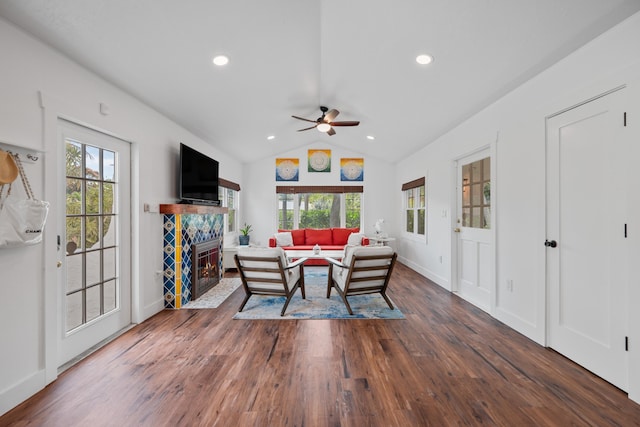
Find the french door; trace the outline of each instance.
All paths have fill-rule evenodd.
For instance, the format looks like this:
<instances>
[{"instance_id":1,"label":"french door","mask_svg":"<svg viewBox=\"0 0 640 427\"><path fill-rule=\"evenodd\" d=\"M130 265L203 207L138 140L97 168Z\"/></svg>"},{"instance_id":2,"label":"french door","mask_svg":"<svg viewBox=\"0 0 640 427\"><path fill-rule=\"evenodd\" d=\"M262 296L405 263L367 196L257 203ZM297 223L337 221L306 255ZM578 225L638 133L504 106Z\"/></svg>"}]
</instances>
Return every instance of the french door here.
<instances>
[{"instance_id":1,"label":"french door","mask_svg":"<svg viewBox=\"0 0 640 427\"><path fill-rule=\"evenodd\" d=\"M457 216L456 225L454 229L456 241L456 273L457 281L454 285L454 289L463 298L486 311L490 311L492 290L494 257L493 252L493 239L491 219L491 163L490 150L487 149L458 160L456 165L457 175Z\"/></svg>"},{"instance_id":2,"label":"french door","mask_svg":"<svg viewBox=\"0 0 640 427\"><path fill-rule=\"evenodd\" d=\"M59 119L60 141L64 155L63 176L60 180L65 198L61 206L65 206L64 225L60 228L66 231L59 239L59 251L64 251L64 258L60 287L60 322L58 366L61 366L122 329L131 323L130 236L130 144L123 140Z\"/></svg>"},{"instance_id":3,"label":"french door","mask_svg":"<svg viewBox=\"0 0 640 427\"><path fill-rule=\"evenodd\" d=\"M547 128L547 273L549 300L549 346L622 389L627 389L628 364L625 346L627 307L629 247L626 238L627 225L630 220L627 203L628 197L635 189L631 171L626 167L629 150L624 134L623 103L624 90L619 90L548 119Z\"/></svg>"}]
</instances>

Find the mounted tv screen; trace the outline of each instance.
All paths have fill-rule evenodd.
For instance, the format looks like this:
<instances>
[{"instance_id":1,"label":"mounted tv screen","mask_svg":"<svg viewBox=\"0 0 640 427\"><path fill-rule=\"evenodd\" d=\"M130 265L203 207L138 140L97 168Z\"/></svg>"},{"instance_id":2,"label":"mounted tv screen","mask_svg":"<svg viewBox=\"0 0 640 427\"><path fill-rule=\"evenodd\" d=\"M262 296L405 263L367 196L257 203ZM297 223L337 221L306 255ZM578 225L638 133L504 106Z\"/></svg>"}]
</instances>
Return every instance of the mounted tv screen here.
<instances>
[{"instance_id":1,"label":"mounted tv screen","mask_svg":"<svg viewBox=\"0 0 640 427\"><path fill-rule=\"evenodd\" d=\"M180 148L179 195L180 200L184 203L219 204L218 191L218 184L219 162L181 143Z\"/></svg>"}]
</instances>

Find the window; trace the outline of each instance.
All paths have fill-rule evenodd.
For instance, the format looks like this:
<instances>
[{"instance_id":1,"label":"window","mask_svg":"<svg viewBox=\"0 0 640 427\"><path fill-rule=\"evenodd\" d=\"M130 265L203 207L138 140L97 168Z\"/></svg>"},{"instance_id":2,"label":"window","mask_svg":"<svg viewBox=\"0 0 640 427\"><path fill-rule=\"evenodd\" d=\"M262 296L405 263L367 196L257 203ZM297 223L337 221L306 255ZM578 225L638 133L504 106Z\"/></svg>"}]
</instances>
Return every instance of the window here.
<instances>
[{"instance_id":1,"label":"window","mask_svg":"<svg viewBox=\"0 0 640 427\"><path fill-rule=\"evenodd\" d=\"M490 199L491 186L490 185L490 158L485 158L462 166L462 226L465 227L489 229L490 225L491 210Z\"/></svg>"},{"instance_id":2,"label":"window","mask_svg":"<svg viewBox=\"0 0 640 427\"><path fill-rule=\"evenodd\" d=\"M225 233L231 233L239 231L237 222L239 201L239 196L240 186L237 184L223 179L219 179L219 195L220 205L227 208L228 212L225 216Z\"/></svg>"},{"instance_id":3,"label":"window","mask_svg":"<svg viewBox=\"0 0 640 427\"><path fill-rule=\"evenodd\" d=\"M425 178L421 178L416 180L403 184L402 189L404 196L405 222L405 232L417 236L426 236L426 195Z\"/></svg>"},{"instance_id":4,"label":"window","mask_svg":"<svg viewBox=\"0 0 640 427\"><path fill-rule=\"evenodd\" d=\"M278 229L320 228L343 227L361 227L362 186L337 186L333 187L317 186L280 187L280 186L275 189L277 193Z\"/></svg>"}]
</instances>

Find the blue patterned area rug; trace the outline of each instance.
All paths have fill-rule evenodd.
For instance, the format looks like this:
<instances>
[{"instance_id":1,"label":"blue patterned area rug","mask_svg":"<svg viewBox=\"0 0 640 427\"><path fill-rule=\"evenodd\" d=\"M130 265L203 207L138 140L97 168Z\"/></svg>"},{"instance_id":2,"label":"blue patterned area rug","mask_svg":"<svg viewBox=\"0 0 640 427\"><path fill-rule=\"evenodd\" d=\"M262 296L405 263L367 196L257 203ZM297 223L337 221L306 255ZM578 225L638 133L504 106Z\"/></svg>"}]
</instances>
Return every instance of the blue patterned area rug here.
<instances>
[{"instance_id":1,"label":"blue patterned area rug","mask_svg":"<svg viewBox=\"0 0 640 427\"><path fill-rule=\"evenodd\" d=\"M306 299L302 299L300 290L296 291L283 317L279 315L286 297L254 295L249 299L242 312L237 312L232 318L253 320L264 319L405 319L404 315L397 307L391 310L380 294L363 295L347 297L354 314L349 314L341 298L333 288L330 299L326 299L327 273L327 267L305 267L305 277Z\"/></svg>"}]
</instances>

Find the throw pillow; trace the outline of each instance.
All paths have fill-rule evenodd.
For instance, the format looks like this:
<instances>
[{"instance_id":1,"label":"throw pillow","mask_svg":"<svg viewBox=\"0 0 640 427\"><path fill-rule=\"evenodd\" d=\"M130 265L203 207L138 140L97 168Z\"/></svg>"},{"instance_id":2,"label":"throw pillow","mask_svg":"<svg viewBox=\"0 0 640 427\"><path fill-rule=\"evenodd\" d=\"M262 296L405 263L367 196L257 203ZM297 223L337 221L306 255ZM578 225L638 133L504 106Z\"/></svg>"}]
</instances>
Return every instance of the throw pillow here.
<instances>
[{"instance_id":1,"label":"throw pillow","mask_svg":"<svg viewBox=\"0 0 640 427\"><path fill-rule=\"evenodd\" d=\"M293 246L297 246L304 245L305 243L305 229L292 229L294 230L279 229L278 232L291 232L293 239Z\"/></svg>"},{"instance_id":2,"label":"throw pillow","mask_svg":"<svg viewBox=\"0 0 640 427\"><path fill-rule=\"evenodd\" d=\"M280 232L275 234L275 237L277 246L293 246L293 240L292 233L290 232Z\"/></svg>"},{"instance_id":3,"label":"throw pillow","mask_svg":"<svg viewBox=\"0 0 640 427\"><path fill-rule=\"evenodd\" d=\"M347 245L356 246L361 246L364 235L363 233L351 233L348 238Z\"/></svg>"}]
</instances>

